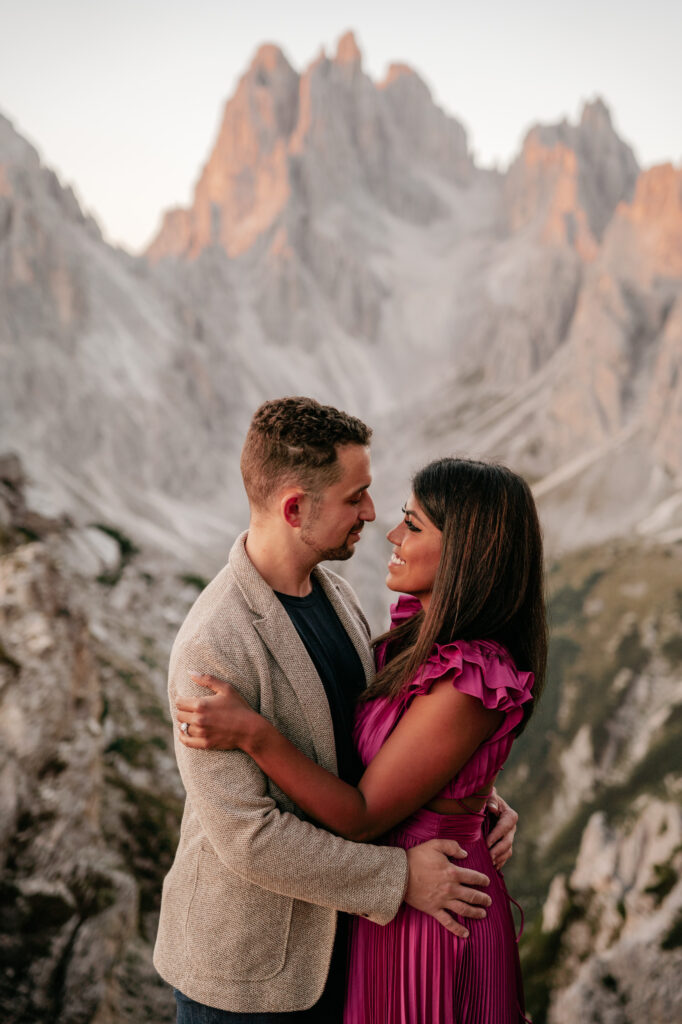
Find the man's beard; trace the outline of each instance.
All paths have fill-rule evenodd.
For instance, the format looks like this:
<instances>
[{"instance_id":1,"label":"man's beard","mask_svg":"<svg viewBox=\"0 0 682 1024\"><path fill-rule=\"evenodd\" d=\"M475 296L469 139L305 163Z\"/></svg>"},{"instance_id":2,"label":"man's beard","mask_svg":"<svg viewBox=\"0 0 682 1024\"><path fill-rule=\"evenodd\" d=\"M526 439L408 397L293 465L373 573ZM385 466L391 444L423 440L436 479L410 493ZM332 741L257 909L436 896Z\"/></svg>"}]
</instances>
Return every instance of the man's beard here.
<instances>
[{"instance_id":1,"label":"man's beard","mask_svg":"<svg viewBox=\"0 0 682 1024\"><path fill-rule=\"evenodd\" d=\"M343 545L333 548L321 548L315 543L313 531L307 526L302 527L300 536L302 541L316 553L318 562L330 560L331 561L341 561L350 559L354 553L354 548L348 540Z\"/></svg>"}]
</instances>

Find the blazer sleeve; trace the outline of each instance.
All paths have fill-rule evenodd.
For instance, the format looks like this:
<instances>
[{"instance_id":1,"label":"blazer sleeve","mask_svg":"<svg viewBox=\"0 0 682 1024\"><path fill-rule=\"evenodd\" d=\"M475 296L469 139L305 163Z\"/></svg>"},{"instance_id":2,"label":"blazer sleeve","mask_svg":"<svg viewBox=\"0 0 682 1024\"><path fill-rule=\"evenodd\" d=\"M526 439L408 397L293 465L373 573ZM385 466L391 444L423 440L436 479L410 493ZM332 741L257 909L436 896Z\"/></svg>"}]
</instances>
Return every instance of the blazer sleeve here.
<instances>
[{"instance_id":1,"label":"blazer sleeve","mask_svg":"<svg viewBox=\"0 0 682 1024\"><path fill-rule=\"evenodd\" d=\"M408 868L405 850L351 842L279 808L268 792L267 779L253 760L241 751L204 751L185 747L177 738L175 695L205 696L206 691L189 680L189 670L228 678L254 707L259 708L258 681L226 663L223 655L204 642L196 645L186 641L175 644L170 658L169 691L177 760L191 810L216 854L226 867L254 885L286 896L368 918L381 925L395 917L407 887Z\"/></svg>"}]
</instances>

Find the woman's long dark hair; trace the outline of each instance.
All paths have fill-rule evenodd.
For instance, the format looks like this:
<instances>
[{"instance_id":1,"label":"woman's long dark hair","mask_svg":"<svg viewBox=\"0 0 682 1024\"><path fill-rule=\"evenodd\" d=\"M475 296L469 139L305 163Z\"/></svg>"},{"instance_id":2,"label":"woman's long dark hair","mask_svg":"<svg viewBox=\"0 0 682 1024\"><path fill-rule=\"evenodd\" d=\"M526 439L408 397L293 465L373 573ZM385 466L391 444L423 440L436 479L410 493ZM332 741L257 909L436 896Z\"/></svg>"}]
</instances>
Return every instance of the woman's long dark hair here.
<instances>
[{"instance_id":1,"label":"woman's long dark hair","mask_svg":"<svg viewBox=\"0 0 682 1024\"><path fill-rule=\"evenodd\" d=\"M536 508L528 483L504 466L446 457L429 464L417 473L412 482L412 490L423 511L442 533L442 551L427 613L422 612L374 640L374 644L388 642L386 662L365 694L365 700L381 695L396 697L428 658L435 643L445 644L458 640L493 640L508 650L518 669L534 672L533 700L526 705L524 726L544 686L547 654L547 632L544 595L542 537Z\"/></svg>"}]
</instances>

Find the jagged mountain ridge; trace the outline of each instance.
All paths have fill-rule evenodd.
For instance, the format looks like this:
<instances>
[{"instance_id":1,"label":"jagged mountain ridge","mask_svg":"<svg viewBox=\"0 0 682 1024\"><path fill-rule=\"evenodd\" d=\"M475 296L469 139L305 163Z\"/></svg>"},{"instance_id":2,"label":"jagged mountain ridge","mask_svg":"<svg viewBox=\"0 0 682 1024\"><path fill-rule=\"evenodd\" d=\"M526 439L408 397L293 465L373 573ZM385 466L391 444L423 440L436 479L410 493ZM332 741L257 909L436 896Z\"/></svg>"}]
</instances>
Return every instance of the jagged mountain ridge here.
<instances>
[{"instance_id":1,"label":"jagged mountain ridge","mask_svg":"<svg viewBox=\"0 0 682 1024\"><path fill-rule=\"evenodd\" d=\"M552 540L571 547L573 530L560 529L565 487L553 484L558 469L591 450L602 475L623 430L646 434L622 457L635 465L629 486L643 497L617 529L630 528L675 494L680 466L679 420L679 173L669 167L639 174L632 152L617 136L602 101L586 105L580 124L533 128L506 176L475 168L462 127L438 109L415 71L395 65L381 84L365 75L357 44L348 34L331 60L322 54L302 75L293 70L278 47L262 46L228 103L215 147L200 177L191 209L169 214L143 262L109 247L29 146L2 122L1 296L8 316L1 343L5 386L0 395L2 440L25 455L30 473L58 493L57 507L103 509L151 543L216 551L223 521L235 523L244 512L233 485L238 439L252 408L267 394L306 392L347 405L393 432L406 401L434 409L435 382L446 381L442 422L430 431L440 445L506 458L537 481L546 498ZM497 425L456 421L451 410L461 404L500 409ZM589 515L603 524L624 495L617 492ZM26 416L35 395L41 400L41 417ZM423 451L431 439L419 437L414 448ZM602 316L597 343L591 325ZM646 479L652 454L655 480ZM584 504L594 506L595 486Z\"/></svg>"},{"instance_id":2,"label":"jagged mountain ridge","mask_svg":"<svg viewBox=\"0 0 682 1024\"><path fill-rule=\"evenodd\" d=\"M564 547L636 527L676 529L680 463L680 173L669 166L640 173L630 149L618 138L602 101L586 105L580 123L535 127L506 175L475 168L462 127L436 107L416 72L395 65L381 84L366 76L355 40L347 35L332 60L323 55L299 75L273 45L261 47L226 107L218 138L197 185L193 206L167 216L145 262L104 245L96 228L5 121L0 126L2 175L0 261L3 305L8 314L1 344L5 386L0 381L3 443L23 453L31 475L57 493L56 507L103 509L151 543L190 552L214 566L223 524L235 524L245 514L233 476L239 439L253 407L268 394L306 392L346 405L379 425L379 437L395 436L406 404L428 423L428 435L414 438L416 457L433 445L507 459L537 482L551 542ZM33 396L41 397L41 417L27 417ZM470 417L468 408L493 411Z\"/></svg>"},{"instance_id":3,"label":"jagged mountain ridge","mask_svg":"<svg viewBox=\"0 0 682 1024\"><path fill-rule=\"evenodd\" d=\"M272 44L261 46L226 107L215 145L198 181L191 209L170 211L146 254L154 262L171 255L194 258L206 247L218 244L233 258L251 247L260 237L284 224L293 204L304 206L310 216L359 188L401 218L432 219L441 209L437 198L417 176L417 168L431 168L447 179L465 183L474 171L462 126L436 109L425 85L407 66L393 65L384 81L376 86L362 71L361 54L351 33L341 39L334 59L322 55L300 76L291 66L280 49Z\"/></svg>"}]
</instances>

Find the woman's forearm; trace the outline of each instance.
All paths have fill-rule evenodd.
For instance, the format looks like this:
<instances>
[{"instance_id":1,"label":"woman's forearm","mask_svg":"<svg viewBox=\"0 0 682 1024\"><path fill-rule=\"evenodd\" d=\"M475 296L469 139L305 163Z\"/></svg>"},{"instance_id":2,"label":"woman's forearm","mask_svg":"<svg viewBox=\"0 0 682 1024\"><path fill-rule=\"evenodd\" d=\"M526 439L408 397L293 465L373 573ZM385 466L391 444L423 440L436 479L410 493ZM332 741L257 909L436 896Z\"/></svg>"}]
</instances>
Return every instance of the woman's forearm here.
<instances>
[{"instance_id":1,"label":"woman's forearm","mask_svg":"<svg viewBox=\"0 0 682 1024\"><path fill-rule=\"evenodd\" d=\"M309 758L260 715L254 715L241 748L254 759L264 773L310 817L342 836L359 842L381 835L382 828L369 821L368 809L361 790L344 782Z\"/></svg>"}]
</instances>

